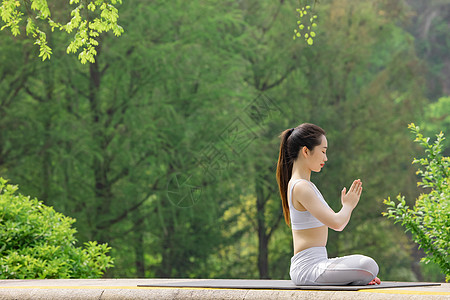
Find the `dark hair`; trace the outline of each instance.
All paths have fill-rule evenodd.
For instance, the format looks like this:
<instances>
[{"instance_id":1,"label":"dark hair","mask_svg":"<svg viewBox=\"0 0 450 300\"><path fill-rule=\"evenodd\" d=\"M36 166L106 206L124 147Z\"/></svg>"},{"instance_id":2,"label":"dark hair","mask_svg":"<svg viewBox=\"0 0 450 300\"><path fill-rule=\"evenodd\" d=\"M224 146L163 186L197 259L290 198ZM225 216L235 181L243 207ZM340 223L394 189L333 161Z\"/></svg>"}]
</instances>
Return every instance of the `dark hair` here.
<instances>
[{"instance_id":1,"label":"dark hair","mask_svg":"<svg viewBox=\"0 0 450 300\"><path fill-rule=\"evenodd\" d=\"M312 151L314 147L321 144L321 137L326 134L323 129L316 125L308 123L304 123L296 127L285 130L280 135L281 139L279 157L277 167L276 176L278 184L282 202L283 211L286 223L290 228L290 220L289 207L287 197L288 184L292 174L293 163L297 158L302 147L305 146Z\"/></svg>"}]
</instances>

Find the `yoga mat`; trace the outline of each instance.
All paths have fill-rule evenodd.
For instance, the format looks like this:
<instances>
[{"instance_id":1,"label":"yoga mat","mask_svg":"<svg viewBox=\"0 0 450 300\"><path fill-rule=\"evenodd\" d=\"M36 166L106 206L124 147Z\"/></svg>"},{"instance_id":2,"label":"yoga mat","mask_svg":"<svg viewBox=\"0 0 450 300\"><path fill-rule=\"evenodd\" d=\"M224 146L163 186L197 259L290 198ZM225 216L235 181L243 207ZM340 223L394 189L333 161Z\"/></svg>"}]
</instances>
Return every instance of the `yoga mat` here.
<instances>
[{"instance_id":1,"label":"yoga mat","mask_svg":"<svg viewBox=\"0 0 450 300\"><path fill-rule=\"evenodd\" d=\"M355 291L363 289L397 288L402 287L438 286L441 285L438 283L404 282L383 281L380 285L353 286L351 285L341 286L297 286L290 280L284 280L244 279L219 279L189 280L183 281L180 279L172 280L167 278L167 282L162 282L137 285L139 287L184 287L207 288L220 288L243 289L269 289L292 290L342 290Z\"/></svg>"}]
</instances>

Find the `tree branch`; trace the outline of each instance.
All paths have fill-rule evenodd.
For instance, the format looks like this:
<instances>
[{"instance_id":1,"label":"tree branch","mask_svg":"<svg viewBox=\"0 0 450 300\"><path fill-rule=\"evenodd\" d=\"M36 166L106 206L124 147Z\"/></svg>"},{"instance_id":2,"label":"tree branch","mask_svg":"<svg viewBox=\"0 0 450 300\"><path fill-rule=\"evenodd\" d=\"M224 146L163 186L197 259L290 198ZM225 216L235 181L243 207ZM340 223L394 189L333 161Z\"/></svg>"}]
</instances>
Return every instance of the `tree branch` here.
<instances>
[{"instance_id":1,"label":"tree branch","mask_svg":"<svg viewBox=\"0 0 450 300\"><path fill-rule=\"evenodd\" d=\"M280 84L286 79L289 74L293 72L296 68L295 66L291 66L282 77L278 80L269 85L268 86L267 82L264 82L262 87L261 90L262 91L264 91L272 88Z\"/></svg>"},{"instance_id":2,"label":"tree branch","mask_svg":"<svg viewBox=\"0 0 450 300\"><path fill-rule=\"evenodd\" d=\"M38 95L33 92L27 87L25 87L25 91L32 97L36 100L42 103L45 102L45 99L42 97Z\"/></svg>"},{"instance_id":3,"label":"tree branch","mask_svg":"<svg viewBox=\"0 0 450 300\"><path fill-rule=\"evenodd\" d=\"M157 185L160 179L161 178L158 178L150 189L150 192L146 194L144 198L143 199L124 211L124 212L115 218L110 220L106 222L103 222L106 224L97 226L98 229L105 229L111 226L112 225L117 223L121 221L127 217L129 213L133 212L146 202L151 195L155 192L156 188Z\"/></svg>"},{"instance_id":4,"label":"tree branch","mask_svg":"<svg viewBox=\"0 0 450 300\"><path fill-rule=\"evenodd\" d=\"M278 215L278 217L274 223L271 227L268 233L267 234L267 239L269 240L274 231L276 230L279 225L281 220L282 220L283 214L284 213L282 213Z\"/></svg>"}]
</instances>

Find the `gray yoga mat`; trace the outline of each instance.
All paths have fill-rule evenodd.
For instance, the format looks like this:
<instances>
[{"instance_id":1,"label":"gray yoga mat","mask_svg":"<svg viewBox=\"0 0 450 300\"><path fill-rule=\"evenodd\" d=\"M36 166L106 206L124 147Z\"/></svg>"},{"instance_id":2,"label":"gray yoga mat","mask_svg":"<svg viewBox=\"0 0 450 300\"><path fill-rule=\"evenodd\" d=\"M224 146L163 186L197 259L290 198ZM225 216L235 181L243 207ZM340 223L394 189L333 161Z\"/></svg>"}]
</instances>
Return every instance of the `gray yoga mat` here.
<instances>
[{"instance_id":1,"label":"gray yoga mat","mask_svg":"<svg viewBox=\"0 0 450 300\"><path fill-rule=\"evenodd\" d=\"M257 289L270 289L293 290L342 290L355 291L363 289L395 288L404 287L436 286L440 286L439 283L403 282L384 281L379 285L354 286L350 285L342 286L297 286L290 280L284 280L244 279L219 279L189 280L183 281L180 279L173 280L169 279L162 283L160 278L157 282L138 285L138 287L184 287L207 288Z\"/></svg>"}]
</instances>

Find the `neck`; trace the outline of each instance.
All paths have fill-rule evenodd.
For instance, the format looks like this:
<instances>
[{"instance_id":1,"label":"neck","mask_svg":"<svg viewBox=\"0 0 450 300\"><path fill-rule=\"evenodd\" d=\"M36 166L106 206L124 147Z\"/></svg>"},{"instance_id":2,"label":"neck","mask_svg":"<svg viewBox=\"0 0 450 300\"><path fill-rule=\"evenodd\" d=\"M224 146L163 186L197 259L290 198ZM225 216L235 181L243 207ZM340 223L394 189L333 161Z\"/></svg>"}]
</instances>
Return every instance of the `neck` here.
<instances>
[{"instance_id":1,"label":"neck","mask_svg":"<svg viewBox=\"0 0 450 300\"><path fill-rule=\"evenodd\" d=\"M296 161L294 161L291 178L304 179L310 181L311 174L311 170L304 165L298 158Z\"/></svg>"}]
</instances>

